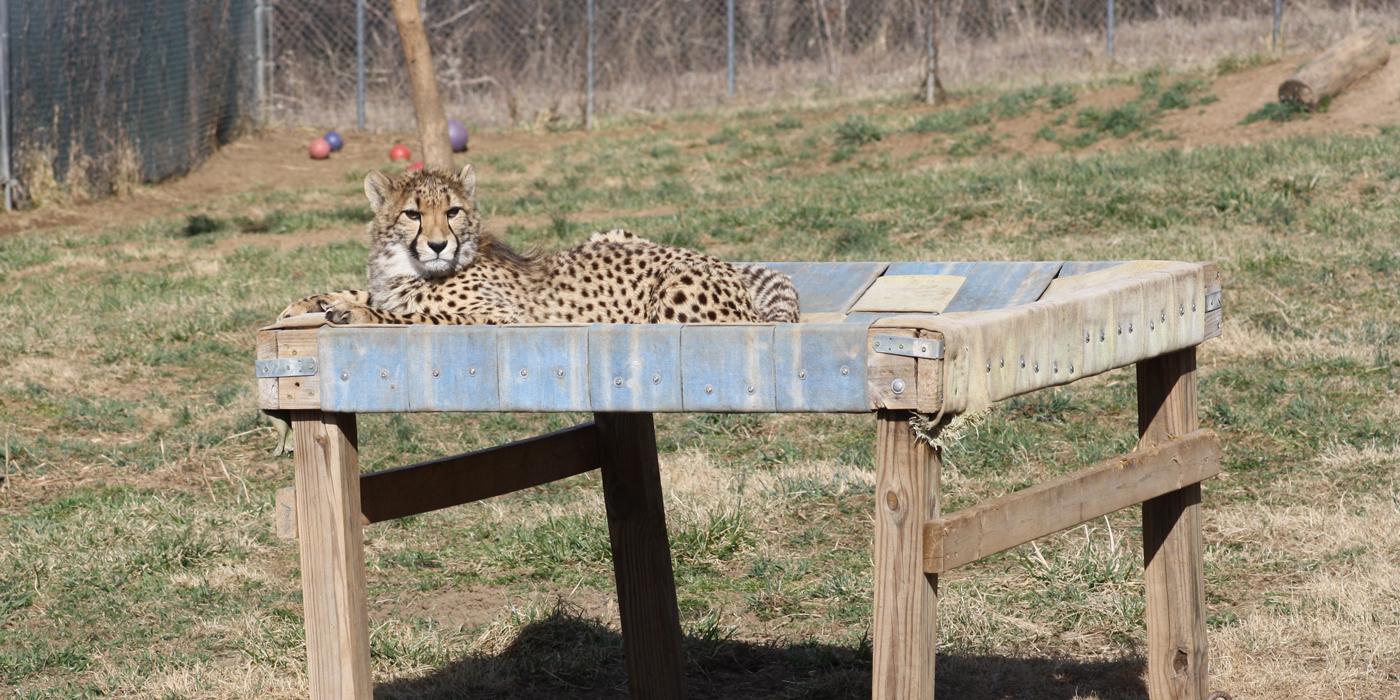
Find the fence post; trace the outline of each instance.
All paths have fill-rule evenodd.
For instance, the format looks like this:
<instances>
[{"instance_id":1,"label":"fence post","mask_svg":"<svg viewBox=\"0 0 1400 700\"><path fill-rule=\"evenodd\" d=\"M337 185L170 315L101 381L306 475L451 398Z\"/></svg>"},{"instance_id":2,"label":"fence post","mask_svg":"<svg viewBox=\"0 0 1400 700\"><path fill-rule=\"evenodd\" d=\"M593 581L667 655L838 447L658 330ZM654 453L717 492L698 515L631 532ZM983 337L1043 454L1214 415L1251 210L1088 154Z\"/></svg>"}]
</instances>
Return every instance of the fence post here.
<instances>
[{"instance_id":1,"label":"fence post","mask_svg":"<svg viewBox=\"0 0 1400 700\"><path fill-rule=\"evenodd\" d=\"M585 129L591 131L594 127L594 118L595 54L596 31L595 26L595 0L587 0L586 5L587 38L586 45L586 88Z\"/></svg>"},{"instance_id":2,"label":"fence post","mask_svg":"<svg viewBox=\"0 0 1400 700\"><path fill-rule=\"evenodd\" d=\"M13 206L9 133L8 50L8 0L0 0L0 178L3 178L3 195L5 212L11 211Z\"/></svg>"},{"instance_id":3,"label":"fence post","mask_svg":"<svg viewBox=\"0 0 1400 700\"><path fill-rule=\"evenodd\" d=\"M1111 60L1115 58L1115 45L1116 19L1115 4L1114 0L1107 0L1106 15L1106 48L1108 56Z\"/></svg>"},{"instance_id":4,"label":"fence post","mask_svg":"<svg viewBox=\"0 0 1400 700\"><path fill-rule=\"evenodd\" d=\"M938 19L938 10L939 0L927 0L927 16L925 20L925 102L930 105L937 104L943 97L943 90L939 73L937 34L939 26Z\"/></svg>"},{"instance_id":5,"label":"fence post","mask_svg":"<svg viewBox=\"0 0 1400 700\"><path fill-rule=\"evenodd\" d=\"M1277 51L1279 48L1281 37L1281 20L1283 12L1283 0L1274 0L1273 7L1272 50Z\"/></svg>"},{"instance_id":6,"label":"fence post","mask_svg":"<svg viewBox=\"0 0 1400 700\"><path fill-rule=\"evenodd\" d=\"M366 127L366 77L365 32L365 0L356 0L356 102L357 128L363 131Z\"/></svg>"},{"instance_id":7,"label":"fence post","mask_svg":"<svg viewBox=\"0 0 1400 700\"><path fill-rule=\"evenodd\" d=\"M266 72L264 80L265 85L264 90L269 105L275 100L275 64L276 60L275 41L275 6L268 3L265 7L264 26L265 37L264 42L265 54L267 58L265 62Z\"/></svg>"},{"instance_id":8,"label":"fence post","mask_svg":"<svg viewBox=\"0 0 1400 700\"><path fill-rule=\"evenodd\" d=\"M726 0L727 57L727 95L732 98L735 93L735 0Z\"/></svg>"},{"instance_id":9,"label":"fence post","mask_svg":"<svg viewBox=\"0 0 1400 700\"><path fill-rule=\"evenodd\" d=\"M267 123L266 90L265 80L266 76L265 11L264 0L256 0L253 13L254 17L255 73L254 77L257 118L260 123Z\"/></svg>"}]
</instances>

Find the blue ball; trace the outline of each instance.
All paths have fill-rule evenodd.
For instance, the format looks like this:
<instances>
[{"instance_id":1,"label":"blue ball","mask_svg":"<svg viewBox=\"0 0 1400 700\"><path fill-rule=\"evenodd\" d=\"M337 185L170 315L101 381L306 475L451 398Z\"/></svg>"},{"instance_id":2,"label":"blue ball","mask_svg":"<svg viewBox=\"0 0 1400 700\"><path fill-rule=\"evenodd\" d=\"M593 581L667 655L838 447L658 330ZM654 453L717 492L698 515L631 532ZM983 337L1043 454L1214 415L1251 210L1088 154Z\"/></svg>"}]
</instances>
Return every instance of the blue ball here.
<instances>
[{"instance_id":1,"label":"blue ball","mask_svg":"<svg viewBox=\"0 0 1400 700\"><path fill-rule=\"evenodd\" d=\"M463 123L455 119L448 122L448 134L451 147L454 152L461 152L467 150L469 137L467 129Z\"/></svg>"},{"instance_id":2,"label":"blue ball","mask_svg":"<svg viewBox=\"0 0 1400 700\"><path fill-rule=\"evenodd\" d=\"M324 138L330 146L332 152L340 151L344 144L342 137L337 131L331 130L324 135Z\"/></svg>"}]
</instances>

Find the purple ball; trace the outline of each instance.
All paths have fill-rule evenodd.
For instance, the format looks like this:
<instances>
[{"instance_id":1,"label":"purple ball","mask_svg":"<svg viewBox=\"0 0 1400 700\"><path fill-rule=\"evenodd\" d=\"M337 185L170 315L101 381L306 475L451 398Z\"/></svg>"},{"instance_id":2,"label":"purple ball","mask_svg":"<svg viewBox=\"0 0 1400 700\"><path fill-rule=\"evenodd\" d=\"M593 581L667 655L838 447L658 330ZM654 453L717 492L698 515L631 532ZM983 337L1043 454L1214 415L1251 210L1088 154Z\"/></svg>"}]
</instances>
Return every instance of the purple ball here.
<instances>
[{"instance_id":1,"label":"purple ball","mask_svg":"<svg viewBox=\"0 0 1400 700\"><path fill-rule=\"evenodd\" d=\"M344 143L340 134L336 130L331 130L324 135L324 138L329 145L332 152L337 152L343 147Z\"/></svg>"},{"instance_id":2,"label":"purple ball","mask_svg":"<svg viewBox=\"0 0 1400 700\"><path fill-rule=\"evenodd\" d=\"M462 152L468 149L468 130L462 122L455 120L448 120L448 134L451 147L454 152Z\"/></svg>"}]
</instances>

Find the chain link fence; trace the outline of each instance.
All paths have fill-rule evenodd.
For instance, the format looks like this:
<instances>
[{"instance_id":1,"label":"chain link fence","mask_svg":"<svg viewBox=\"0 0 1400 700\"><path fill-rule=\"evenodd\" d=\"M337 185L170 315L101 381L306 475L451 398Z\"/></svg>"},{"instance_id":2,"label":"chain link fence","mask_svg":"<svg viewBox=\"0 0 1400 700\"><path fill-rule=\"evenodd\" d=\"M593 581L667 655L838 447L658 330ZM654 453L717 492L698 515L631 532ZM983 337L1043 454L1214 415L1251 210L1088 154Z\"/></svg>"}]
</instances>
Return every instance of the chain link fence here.
<instances>
[{"instance_id":1,"label":"chain link fence","mask_svg":"<svg viewBox=\"0 0 1400 700\"><path fill-rule=\"evenodd\" d=\"M902 93L937 98L938 84L961 87L1073 81L1157 66L1180 69L1211 65L1225 56L1316 50L1364 23L1400 33L1399 0L616 0L420 0L442 90L450 114L473 125L531 125L548 129L589 125L596 114L613 117L733 104L764 105L816 99ZM25 0L0 0L0 171L7 201L62 201L122 191L135 182L155 181L190 170L216 148L261 118L280 124L406 130L414 124L402 54L388 0Z\"/></svg>"},{"instance_id":2,"label":"chain link fence","mask_svg":"<svg viewBox=\"0 0 1400 700\"><path fill-rule=\"evenodd\" d=\"M0 87L0 111L5 116L5 204L65 201L122 192L138 182L158 180L188 171L254 121L257 104L255 68L258 55L254 0L146 0L129 2L113 0L0 0L0 26L5 30Z\"/></svg>"},{"instance_id":3,"label":"chain link fence","mask_svg":"<svg viewBox=\"0 0 1400 700\"><path fill-rule=\"evenodd\" d=\"M932 77L949 86L1016 85L1030 82L1071 81L1151 67L1189 68L1212 64L1225 56L1320 48L1363 23L1400 31L1399 0L963 0L426 0L420 2L448 112L475 124L531 124L562 128L588 124L594 114L615 116L701 108L738 101L746 104L840 96L856 97L902 91L936 97ZM387 0L324 3L313 0L267 0L273 2L271 115L280 123L324 126L357 124L378 129L404 129L412 126L412 112L394 22Z\"/></svg>"}]
</instances>

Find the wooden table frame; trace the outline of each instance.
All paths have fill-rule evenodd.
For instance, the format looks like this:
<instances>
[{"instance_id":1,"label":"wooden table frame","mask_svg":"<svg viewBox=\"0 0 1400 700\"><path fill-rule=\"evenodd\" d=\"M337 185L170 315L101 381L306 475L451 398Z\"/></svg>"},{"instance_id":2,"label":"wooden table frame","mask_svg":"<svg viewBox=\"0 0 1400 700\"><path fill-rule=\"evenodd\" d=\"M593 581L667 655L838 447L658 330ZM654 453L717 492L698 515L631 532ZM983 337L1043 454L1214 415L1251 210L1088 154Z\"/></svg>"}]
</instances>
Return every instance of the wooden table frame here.
<instances>
[{"instance_id":1,"label":"wooden table frame","mask_svg":"<svg viewBox=\"0 0 1400 700\"><path fill-rule=\"evenodd\" d=\"M1151 698L1206 698L1208 684L1200 482L1220 472L1220 449L1216 435L1198 428L1195 344L1136 359L1139 438L1137 450L946 516L940 509L940 455L914 435L909 423L933 386L944 391L943 362L903 356L870 355L870 398L877 431L874 547L873 698L933 698L939 573L1132 505L1142 504L1147 620L1147 688ZM295 487L278 492L279 531L299 539L311 694L314 698L368 698L372 696L363 550L363 526L482 499L558 480L597 468L601 471L631 695L638 698L684 697L684 662L652 413L596 411L593 422L493 448L381 472L360 474L355 413L329 411L297 398L308 389L297 382L264 408L289 409L295 443ZM261 356L285 358L315 354L315 330L264 331L259 343ZM911 339L952 340L914 326L901 331ZM1206 334L1219 334L1218 302ZM889 394L889 376L912 387ZM871 327L871 337L892 331Z\"/></svg>"}]
</instances>

